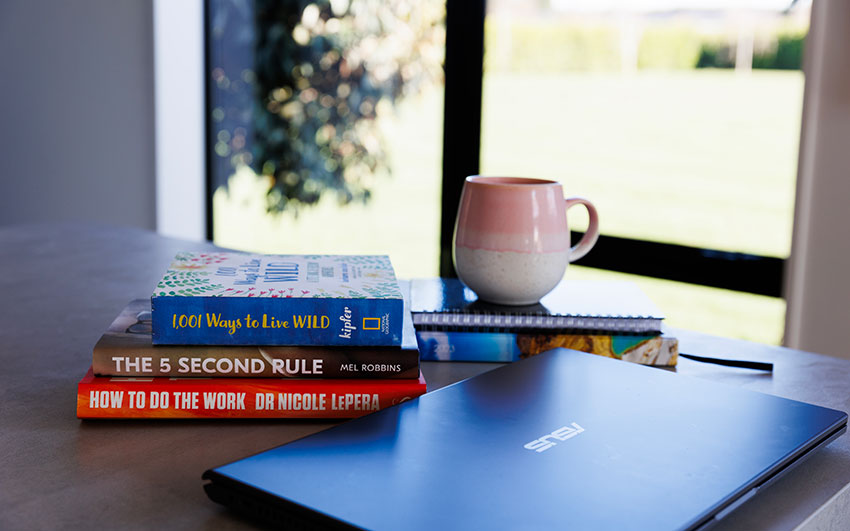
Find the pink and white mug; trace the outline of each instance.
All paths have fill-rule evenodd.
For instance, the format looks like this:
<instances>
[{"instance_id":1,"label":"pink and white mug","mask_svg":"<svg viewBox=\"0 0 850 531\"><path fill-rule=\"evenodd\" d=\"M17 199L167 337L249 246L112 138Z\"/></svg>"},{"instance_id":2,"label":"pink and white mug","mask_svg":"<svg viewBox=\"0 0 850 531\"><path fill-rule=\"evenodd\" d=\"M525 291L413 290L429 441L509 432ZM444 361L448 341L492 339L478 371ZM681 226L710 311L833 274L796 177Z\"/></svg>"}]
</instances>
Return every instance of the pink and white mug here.
<instances>
[{"instance_id":1,"label":"pink and white mug","mask_svg":"<svg viewBox=\"0 0 850 531\"><path fill-rule=\"evenodd\" d=\"M455 268L460 280L483 300L494 303L509 305L532 305L554 288L563 277L568 263L581 258L592 248L599 236L597 211L591 202L581 197L564 198L561 183L549 180L511 177L470 176L465 179L455 228L453 254ZM566 211L579 203L587 208L589 215L589 229L575 246L571 246Z\"/></svg>"}]
</instances>

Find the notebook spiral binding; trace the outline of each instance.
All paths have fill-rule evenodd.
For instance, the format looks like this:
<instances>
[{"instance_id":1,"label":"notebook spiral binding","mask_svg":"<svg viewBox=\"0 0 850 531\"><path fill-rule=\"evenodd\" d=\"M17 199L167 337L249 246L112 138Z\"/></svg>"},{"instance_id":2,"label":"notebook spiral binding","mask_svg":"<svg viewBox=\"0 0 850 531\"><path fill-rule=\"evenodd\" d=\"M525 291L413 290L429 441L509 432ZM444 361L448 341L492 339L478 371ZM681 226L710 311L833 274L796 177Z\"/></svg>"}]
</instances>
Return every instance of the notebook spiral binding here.
<instances>
[{"instance_id":1,"label":"notebook spiral binding","mask_svg":"<svg viewBox=\"0 0 850 531\"><path fill-rule=\"evenodd\" d=\"M442 329L462 328L515 329L564 329L632 333L660 333L662 319L630 316L599 316L587 317L546 315L541 313L533 314L490 313L476 314L453 312L431 313L414 313L414 324L417 328L434 330L436 326Z\"/></svg>"}]
</instances>

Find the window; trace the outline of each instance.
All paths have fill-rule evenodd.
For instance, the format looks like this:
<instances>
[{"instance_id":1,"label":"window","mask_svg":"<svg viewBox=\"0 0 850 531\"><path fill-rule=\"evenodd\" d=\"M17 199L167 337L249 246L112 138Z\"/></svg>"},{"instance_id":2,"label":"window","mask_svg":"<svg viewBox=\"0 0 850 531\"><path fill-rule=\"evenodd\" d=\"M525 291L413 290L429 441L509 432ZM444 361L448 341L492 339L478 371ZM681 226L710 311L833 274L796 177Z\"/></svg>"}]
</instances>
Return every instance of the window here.
<instances>
[{"instance_id":1,"label":"window","mask_svg":"<svg viewBox=\"0 0 850 531\"><path fill-rule=\"evenodd\" d=\"M568 278L625 276L638 282L668 315L668 324L773 343L781 341L783 320L782 271L789 253L802 96L802 42L808 26L808 2L736 2L735 11L700 2L598 2L559 0L541 3L510 0L382 3L365 0L300 3L284 14L276 3L209 0L207 9L210 167L213 236L220 245L267 252L390 252L401 277L452 274L451 237L463 177L478 173L543 177L563 181L567 193L591 197L600 209L604 237L590 254L568 270ZM365 91L374 89L356 142L376 164L358 175L345 175L344 130L331 120L300 128L301 138L279 125L299 112L334 112L350 94L339 94L340 82L321 77L339 70L342 59L364 65ZM268 43L283 38L294 58L275 80L257 74L287 56ZM287 151L269 158L262 145L311 144L287 170ZM300 199L289 208L280 191L287 187ZM400 80L393 89L378 85L387 80ZM582 230L582 219L572 219L573 230ZM445 49L445 90L440 72Z\"/></svg>"}]
</instances>

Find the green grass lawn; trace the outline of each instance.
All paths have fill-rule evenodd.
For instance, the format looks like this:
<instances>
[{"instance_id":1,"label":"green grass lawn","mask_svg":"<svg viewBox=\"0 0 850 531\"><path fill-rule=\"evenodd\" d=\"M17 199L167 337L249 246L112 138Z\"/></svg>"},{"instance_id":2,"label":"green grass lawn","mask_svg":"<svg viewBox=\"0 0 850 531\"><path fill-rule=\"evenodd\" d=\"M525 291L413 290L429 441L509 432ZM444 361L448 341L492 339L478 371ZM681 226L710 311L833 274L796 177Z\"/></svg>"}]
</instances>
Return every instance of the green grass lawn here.
<instances>
[{"instance_id":1,"label":"green grass lawn","mask_svg":"<svg viewBox=\"0 0 850 531\"><path fill-rule=\"evenodd\" d=\"M600 211L602 230L609 234L783 257L789 254L802 98L803 78L800 72L755 71L750 75L736 75L733 71L692 70L675 72L645 72L632 76L602 73L549 76L485 75L481 171L488 174L526 175L560 180L567 193L592 197Z\"/></svg>"},{"instance_id":2,"label":"green grass lawn","mask_svg":"<svg viewBox=\"0 0 850 531\"><path fill-rule=\"evenodd\" d=\"M742 77L730 71L694 70L678 72L642 72L632 76L590 73L538 76L526 74L485 75L481 173L541 177L561 180L567 193L592 197L600 212L603 233L784 257L789 253L803 80L800 72L757 71ZM262 252L389 253L401 277L432 276L438 272L442 102L439 90L402 103L393 116L381 117L381 126L392 158L393 178L378 182L371 204L340 208L331 200L296 216L265 214L263 196L268 184L247 170L231 178L229 191L219 190L214 197L215 241L221 245ZM669 324L724 335L774 343L781 341L785 304L781 300L573 267L568 269L567 278L626 278L637 281L667 315ZM576 228L584 222L576 215Z\"/></svg>"}]
</instances>

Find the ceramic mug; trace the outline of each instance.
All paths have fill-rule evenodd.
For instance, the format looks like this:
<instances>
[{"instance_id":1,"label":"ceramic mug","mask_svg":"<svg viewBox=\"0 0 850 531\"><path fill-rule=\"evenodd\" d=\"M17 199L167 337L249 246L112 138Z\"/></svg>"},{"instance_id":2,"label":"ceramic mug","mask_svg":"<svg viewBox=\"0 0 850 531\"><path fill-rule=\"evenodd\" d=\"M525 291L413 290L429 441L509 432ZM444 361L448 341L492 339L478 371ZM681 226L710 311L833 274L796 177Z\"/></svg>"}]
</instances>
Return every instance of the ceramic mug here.
<instances>
[{"instance_id":1,"label":"ceramic mug","mask_svg":"<svg viewBox=\"0 0 850 531\"><path fill-rule=\"evenodd\" d=\"M455 268L460 280L483 300L494 303L509 305L532 305L554 288L563 277L568 263L581 258L592 248L599 236L597 211L591 202L581 197L564 198L561 183L548 180L511 177L469 176L465 180L455 227L453 254ZM585 206L589 214L589 228L576 246L570 247L570 234L566 214L568 209L579 204Z\"/></svg>"}]
</instances>

